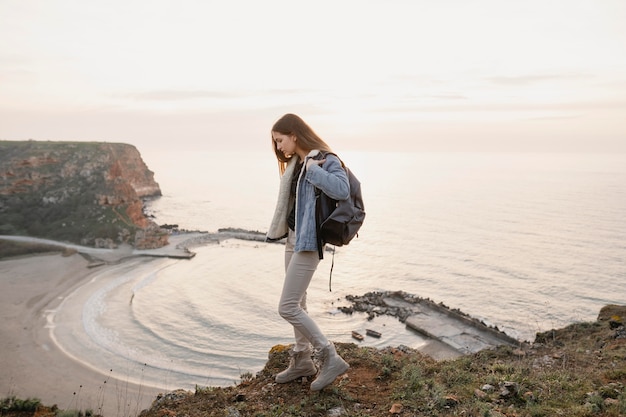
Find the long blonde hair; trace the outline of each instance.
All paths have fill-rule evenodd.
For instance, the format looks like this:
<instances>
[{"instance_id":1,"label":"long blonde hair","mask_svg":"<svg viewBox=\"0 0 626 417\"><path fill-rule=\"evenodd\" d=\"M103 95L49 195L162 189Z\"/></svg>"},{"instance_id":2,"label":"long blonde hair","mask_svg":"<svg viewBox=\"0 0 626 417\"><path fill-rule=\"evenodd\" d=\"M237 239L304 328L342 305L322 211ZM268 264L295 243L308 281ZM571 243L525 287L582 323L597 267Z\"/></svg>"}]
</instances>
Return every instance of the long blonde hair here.
<instances>
[{"instance_id":1,"label":"long blonde hair","mask_svg":"<svg viewBox=\"0 0 626 417\"><path fill-rule=\"evenodd\" d=\"M325 152L332 152L330 146L321 138L298 116L294 114L286 114L279 118L272 127L272 131L286 135L292 135L296 136L300 148L308 152L315 149ZM276 143L272 137L272 146L277 158L279 167L280 174L282 175L286 168L287 164L295 155L288 158L277 147Z\"/></svg>"}]
</instances>

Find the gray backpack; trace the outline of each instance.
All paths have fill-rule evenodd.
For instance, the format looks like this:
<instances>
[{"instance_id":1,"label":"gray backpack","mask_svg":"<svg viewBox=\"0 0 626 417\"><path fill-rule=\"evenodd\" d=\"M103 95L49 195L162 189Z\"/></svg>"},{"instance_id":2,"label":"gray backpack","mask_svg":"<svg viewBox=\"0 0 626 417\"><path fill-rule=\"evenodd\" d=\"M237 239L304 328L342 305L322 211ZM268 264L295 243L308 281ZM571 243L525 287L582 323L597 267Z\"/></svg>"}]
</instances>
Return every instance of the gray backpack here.
<instances>
[{"instance_id":1,"label":"gray backpack","mask_svg":"<svg viewBox=\"0 0 626 417\"><path fill-rule=\"evenodd\" d=\"M342 166L346 172L348 177L350 188L350 194L348 199L344 200L335 200L329 197L319 189L316 189L316 221L319 259L323 259L322 248L324 244L330 244L336 246L341 246L349 244L352 239L356 236L364 221L365 213L360 181L356 177L341 160ZM328 153L323 153L321 159L325 158Z\"/></svg>"}]
</instances>

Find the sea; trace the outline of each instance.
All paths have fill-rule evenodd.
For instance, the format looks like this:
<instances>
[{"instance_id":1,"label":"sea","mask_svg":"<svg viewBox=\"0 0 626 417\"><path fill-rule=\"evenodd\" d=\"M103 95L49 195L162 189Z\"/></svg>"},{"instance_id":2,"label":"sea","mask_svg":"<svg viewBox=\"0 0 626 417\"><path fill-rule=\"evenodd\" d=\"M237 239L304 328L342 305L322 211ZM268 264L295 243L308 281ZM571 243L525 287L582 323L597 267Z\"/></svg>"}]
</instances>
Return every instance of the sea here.
<instances>
[{"instance_id":1,"label":"sea","mask_svg":"<svg viewBox=\"0 0 626 417\"><path fill-rule=\"evenodd\" d=\"M330 340L376 347L403 345L418 348L426 339L393 317L379 316L370 321L364 313L344 314L339 307L351 305L345 297L375 291L403 291L457 309L522 341L533 341L536 333L583 321L594 321L604 304L626 304L626 154L450 152L414 153L341 151L340 156L361 181L367 216L358 238L324 257L308 291L308 311ZM292 328L276 312L284 275L284 245L228 239L191 248L197 255L191 260L139 258L94 273L89 281L75 290L49 318L57 344L71 356L105 375L167 390L230 385L262 369L273 346L293 342ZM158 224L177 224L180 229L212 232L228 227L266 232L276 203L279 178L277 163L271 152L204 152L140 150L164 196L148 201L145 208ZM381 332L382 338L351 339L352 329L364 333L366 327ZM332 264L332 292L328 287Z\"/></svg>"}]
</instances>

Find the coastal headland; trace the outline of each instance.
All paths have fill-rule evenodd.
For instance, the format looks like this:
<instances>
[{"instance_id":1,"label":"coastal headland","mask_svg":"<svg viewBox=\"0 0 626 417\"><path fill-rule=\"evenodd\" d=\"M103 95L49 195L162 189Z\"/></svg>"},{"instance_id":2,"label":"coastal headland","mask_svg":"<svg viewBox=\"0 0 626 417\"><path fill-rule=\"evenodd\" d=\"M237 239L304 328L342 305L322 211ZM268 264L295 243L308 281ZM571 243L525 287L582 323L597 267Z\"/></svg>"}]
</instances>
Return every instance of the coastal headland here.
<instances>
[{"instance_id":1,"label":"coastal headland","mask_svg":"<svg viewBox=\"0 0 626 417\"><path fill-rule=\"evenodd\" d=\"M161 190L137 149L133 145L119 143L43 141L0 141L0 235L14 235L31 236L75 243L86 246L113 248L120 244L130 244L137 248L156 248L166 245L168 234L144 213L144 199L161 196Z\"/></svg>"}]
</instances>

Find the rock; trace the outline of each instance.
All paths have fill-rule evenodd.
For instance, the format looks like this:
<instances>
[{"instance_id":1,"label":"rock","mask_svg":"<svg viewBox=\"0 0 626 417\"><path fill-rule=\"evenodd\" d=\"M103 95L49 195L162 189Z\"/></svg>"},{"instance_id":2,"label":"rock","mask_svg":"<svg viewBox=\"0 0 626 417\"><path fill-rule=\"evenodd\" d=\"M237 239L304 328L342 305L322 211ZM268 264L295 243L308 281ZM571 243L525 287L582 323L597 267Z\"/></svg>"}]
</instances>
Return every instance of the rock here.
<instances>
[{"instance_id":1,"label":"rock","mask_svg":"<svg viewBox=\"0 0 626 417\"><path fill-rule=\"evenodd\" d=\"M95 238L93 242L93 246L97 248L108 249L114 249L118 246L113 242L113 240L109 238Z\"/></svg>"},{"instance_id":2,"label":"rock","mask_svg":"<svg viewBox=\"0 0 626 417\"><path fill-rule=\"evenodd\" d=\"M234 407L228 407L226 411L226 417L240 417L240 412Z\"/></svg>"},{"instance_id":3,"label":"rock","mask_svg":"<svg viewBox=\"0 0 626 417\"><path fill-rule=\"evenodd\" d=\"M622 326L623 326L623 321L621 316L613 315L609 321L609 325L611 329L616 329Z\"/></svg>"},{"instance_id":4,"label":"rock","mask_svg":"<svg viewBox=\"0 0 626 417\"><path fill-rule=\"evenodd\" d=\"M626 306L622 305L605 305L600 311L598 317L598 321L604 322L605 321L621 321L623 317L626 317Z\"/></svg>"},{"instance_id":5,"label":"rock","mask_svg":"<svg viewBox=\"0 0 626 417\"><path fill-rule=\"evenodd\" d=\"M535 396L533 392L531 391L526 391L523 396L527 403L528 402L534 402L535 400Z\"/></svg>"},{"instance_id":6,"label":"rock","mask_svg":"<svg viewBox=\"0 0 626 417\"><path fill-rule=\"evenodd\" d=\"M459 400L456 396L452 395L449 395L445 397L444 400L445 407L451 408L456 406L459 404Z\"/></svg>"},{"instance_id":7,"label":"rock","mask_svg":"<svg viewBox=\"0 0 626 417\"><path fill-rule=\"evenodd\" d=\"M536 369L545 368L549 368L554 365L555 360L551 357L547 355L543 355L543 356L534 360L532 366Z\"/></svg>"},{"instance_id":8,"label":"rock","mask_svg":"<svg viewBox=\"0 0 626 417\"><path fill-rule=\"evenodd\" d=\"M193 395L190 391L187 391L182 389L178 389L165 394L159 394L153 403L153 407L164 404L169 403L176 403L181 401Z\"/></svg>"},{"instance_id":9,"label":"rock","mask_svg":"<svg viewBox=\"0 0 626 417\"><path fill-rule=\"evenodd\" d=\"M512 351L512 355L513 354L520 357L524 357L526 354L526 352L524 350L520 349L516 349Z\"/></svg>"},{"instance_id":10,"label":"rock","mask_svg":"<svg viewBox=\"0 0 626 417\"><path fill-rule=\"evenodd\" d=\"M479 399L483 400L487 398L487 393L482 390L477 388L477 389L474 390L474 395Z\"/></svg>"},{"instance_id":11,"label":"rock","mask_svg":"<svg viewBox=\"0 0 626 417\"><path fill-rule=\"evenodd\" d=\"M162 247L167 245L169 235L161 229L155 224L152 224L147 227L136 232L135 237L134 246L138 249L154 249Z\"/></svg>"},{"instance_id":12,"label":"rock","mask_svg":"<svg viewBox=\"0 0 626 417\"><path fill-rule=\"evenodd\" d=\"M394 414L398 414L402 413L403 409L403 405L399 403L394 403L389 411L389 413Z\"/></svg>"},{"instance_id":13,"label":"rock","mask_svg":"<svg viewBox=\"0 0 626 417\"><path fill-rule=\"evenodd\" d=\"M519 385L515 382L506 381L500 384L500 397L503 398L509 398L513 396L518 395L517 394L519 390Z\"/></svg>"},{"instance_id":14,"label":"rock","mask_svg":"<svg viewBox=\"0 0 626 417\"><path fill-rule=\"evenodd\" d=\"M330 417L339 417L343 415L346 415L346 410L342 407L336 407L327 411L327 416Z\"/></svg>"}]
</instances>

